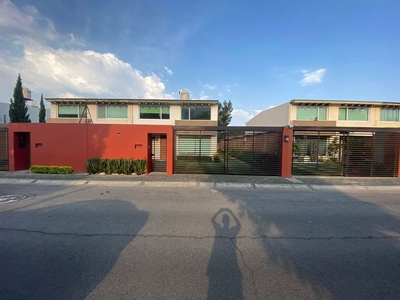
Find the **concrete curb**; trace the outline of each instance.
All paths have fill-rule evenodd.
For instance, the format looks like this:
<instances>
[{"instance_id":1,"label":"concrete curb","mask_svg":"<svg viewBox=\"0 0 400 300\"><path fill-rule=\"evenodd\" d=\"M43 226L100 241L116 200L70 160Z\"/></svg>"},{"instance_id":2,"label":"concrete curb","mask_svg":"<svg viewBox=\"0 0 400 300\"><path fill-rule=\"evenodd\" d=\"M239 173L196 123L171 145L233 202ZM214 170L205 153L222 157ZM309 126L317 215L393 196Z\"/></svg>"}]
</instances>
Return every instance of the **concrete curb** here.
<instances>
[{"instance_id":1,"label":"concrete curb","mask_svg":"<svg viewBox=\"0 0 400 300\"><path fill-rule=\"evenodd\" d=\"M161 187L190 187L219 188L259 189L272 190L272 189L289 190L303 190L318 191L323 190L327 191L332 190L358 190L381 191L400 191L400 185L396 186L374 186L352 185L310 185L297 183L277 184L251 183L219 182L207 182L185 181L117 181L95 180L61 180L29 179L22 179L0 178L0 184L23 184L46 185L75 186L89 185L92 186L115 186L138 187L152 187L156 188Z\"/></svg>"}]
</instances>

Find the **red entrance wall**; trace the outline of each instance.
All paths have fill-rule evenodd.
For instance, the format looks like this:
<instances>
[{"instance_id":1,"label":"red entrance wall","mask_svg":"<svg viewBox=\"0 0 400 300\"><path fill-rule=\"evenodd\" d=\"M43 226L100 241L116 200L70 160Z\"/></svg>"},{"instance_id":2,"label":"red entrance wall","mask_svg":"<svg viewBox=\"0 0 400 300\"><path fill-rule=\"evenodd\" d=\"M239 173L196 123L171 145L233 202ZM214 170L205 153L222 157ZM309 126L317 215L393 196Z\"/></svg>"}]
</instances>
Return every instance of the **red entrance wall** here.
<instances>
[{"instance_id":1,"label":"red entrance wall","mask_svg":"<svg viewBox=\"0 0 400 300\"><path fill-rule=\"evenodd\" d=\"M167 157L166 174L173 174L173 131L172 126L160 125L96 124L87 124L37 123L33 124L27 123L9 123L9 145L15 145L9 149L9 167L10 171L18 170L21 158L17 151L15 137L17 132L26 132L30 133L31 165L45 165L72 166L75 172L86 172L85 164L88 158L98 157L105 158L122 158L145 159L149 162L152 160L148 153L148 140L149 134L167 134Z\"/></svg>"}]
</instances>

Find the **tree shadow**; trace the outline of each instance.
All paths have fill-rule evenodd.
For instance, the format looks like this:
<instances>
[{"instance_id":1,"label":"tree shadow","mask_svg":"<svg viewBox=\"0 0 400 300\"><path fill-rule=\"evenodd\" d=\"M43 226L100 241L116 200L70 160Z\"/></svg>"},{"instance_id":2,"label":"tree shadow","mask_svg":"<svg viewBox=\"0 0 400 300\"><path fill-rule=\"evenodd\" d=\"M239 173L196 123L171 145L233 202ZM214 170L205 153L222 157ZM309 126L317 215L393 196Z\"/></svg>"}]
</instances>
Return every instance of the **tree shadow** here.
<instances>
[{"instance_id":1,"label":"tree shadow","mask_svg":"<svg viewBox=\"0 0 400 300\"><path fill-rule=\"evenodd\" d=\"M268 265L281 270L290 278L294 275L299 285L295 286L286 282L287 290L275 290L284 298L299 292L299 288L311 289L311 298L354 299L398 299L400 294L400 245L399 241L400 231L400 222L398 218L379 205L373 202L371 195L359 199L339 191L331 192L320 192L321 197L306 197L313 191L269 192L262 193L262 201L250 193L238 193L233 190L224 190L219 190L230 202L238 204L239 215L250 220L254 229L253 236L257 237L267 256ZM259 285L274 289L269 283L264 282ZM285 280L281 273L280 280Z\"/></svg>"},{"instance_id":2,"label":"tree shadow","mask_svg":"<svg viewBox=\"0 0 400 300\"><path fill-rule=\"evenodd\" d=\"M241 228L241 225L239 221L230 209L226 208L222 208L215 214L211 220L215 230L215 239L212 251L207 270L207 275L209 279L209 285L207 297L209 299L243 299L242 284L242 274L238 264L237 257L236 238Z\"/></svg>"},{"instance_id":3,"label":"tree shadow","mask_svg":"<svg viewBox=\"0 0 400 300\"><path fill-rule=\"evenodd\" d=\"M0 213L0 258L0 294L2 299L85 299L107 275L112 269L120 254L139 232L148 220L148 213L137 209L134 205L126 201L114 200L92 200L28 210L14 210Z\"/></svg>"}]
</instances>

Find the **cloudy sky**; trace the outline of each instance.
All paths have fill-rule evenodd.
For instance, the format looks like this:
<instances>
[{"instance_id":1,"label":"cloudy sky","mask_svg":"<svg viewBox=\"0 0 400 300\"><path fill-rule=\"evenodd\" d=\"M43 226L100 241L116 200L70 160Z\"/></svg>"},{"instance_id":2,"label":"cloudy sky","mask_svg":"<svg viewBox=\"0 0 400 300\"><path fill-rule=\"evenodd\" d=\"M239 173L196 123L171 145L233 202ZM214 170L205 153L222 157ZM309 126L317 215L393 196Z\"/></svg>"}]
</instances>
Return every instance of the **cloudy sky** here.
<instances>
[{"instance_id":1,"label":"cloudy sky","mask_svg":"<svg viewBox=\"0 0 400 300\"><path fill-rule=\"evenodd\" d=\"M33 99L39 99L42 92L48 97L172 98L178 98L178 90L188 89L192 99L232 100L234 108L232 125L244 125L246 121L260 111L296 98L400 101L400 0L337 0L333 1L307 0L258 1L214 0L191 1L187 0L67 0L0 0L0 102L9 102L19 72L22 77L23 85L31 89Z\"/></svg>"}]
</instances>

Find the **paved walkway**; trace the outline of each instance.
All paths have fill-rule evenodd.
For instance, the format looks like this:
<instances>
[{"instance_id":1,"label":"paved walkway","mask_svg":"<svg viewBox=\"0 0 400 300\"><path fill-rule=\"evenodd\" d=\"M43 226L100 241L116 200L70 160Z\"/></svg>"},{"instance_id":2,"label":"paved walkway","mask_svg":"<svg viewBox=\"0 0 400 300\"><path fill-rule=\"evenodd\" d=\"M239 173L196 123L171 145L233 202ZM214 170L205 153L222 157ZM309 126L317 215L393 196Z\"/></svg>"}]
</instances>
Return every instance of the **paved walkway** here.
<instances>
[{"instance_id":1,"label":"paved walkway","mask_svg":"<svg viewBox=\"0 0 400 300\"><path fill-rule=\"evenodd\" d=\"M309 189L352 188L369 189L373 188L378 189L400 189L400 178L377 178L355 177L332 177L310 176L297 176L290 178L286 178L267 176L218 175L198 174L181 174L167 175L163 173L153 173L146 175L139 176L133 175L99 175L77 174L62 175L36 174L26 171L10 172L0 171L0 184L37 184L70 185L81 185L85 184L94 185L118 185L164 187L197 187L201 186L208 187L229 187L256 188Z\"/></svg>"}]
</instances>

